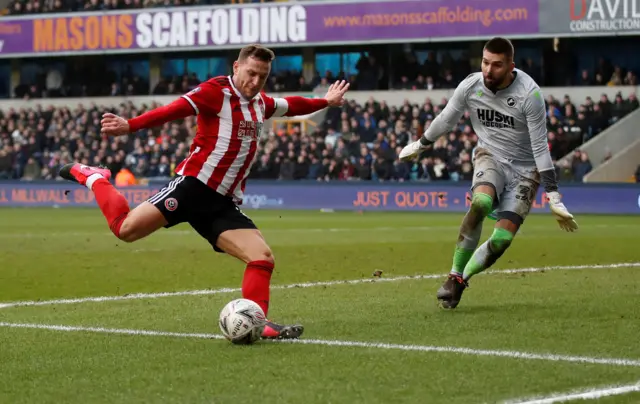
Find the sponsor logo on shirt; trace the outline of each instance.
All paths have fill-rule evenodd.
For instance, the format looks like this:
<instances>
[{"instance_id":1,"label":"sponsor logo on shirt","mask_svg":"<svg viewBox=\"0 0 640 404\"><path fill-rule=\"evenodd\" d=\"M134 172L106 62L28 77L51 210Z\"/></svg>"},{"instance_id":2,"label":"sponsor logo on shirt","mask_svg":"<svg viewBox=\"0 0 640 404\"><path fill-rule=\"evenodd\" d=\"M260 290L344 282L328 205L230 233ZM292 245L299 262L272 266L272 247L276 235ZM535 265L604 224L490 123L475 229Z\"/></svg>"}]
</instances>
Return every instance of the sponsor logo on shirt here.
<instances>
[{"instance_id":1,"label":"sponsor logo on shirt","mask_svg":"<svg viewBox=\"0 0 640 404\"><path fill-rule=\"evenodd\" d=\"M492 110L488 109L477 109L477 116L480 122L486 127L499 129L504 128L515 129L515 121L514 117Z\"/></svg>"}]
</instances>

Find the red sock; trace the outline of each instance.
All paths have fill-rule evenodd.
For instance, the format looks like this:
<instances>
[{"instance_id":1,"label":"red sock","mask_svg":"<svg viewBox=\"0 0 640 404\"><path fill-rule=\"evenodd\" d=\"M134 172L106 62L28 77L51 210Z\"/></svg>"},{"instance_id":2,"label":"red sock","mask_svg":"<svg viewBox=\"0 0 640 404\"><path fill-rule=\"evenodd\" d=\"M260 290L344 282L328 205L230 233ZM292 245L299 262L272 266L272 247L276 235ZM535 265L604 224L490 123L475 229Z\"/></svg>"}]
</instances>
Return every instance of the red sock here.
<instances>
[{"instance_id":1,"label":"red sock","mask_svg":"<svg viewBox=\"0 0 640 404\"><path fill-rule=\"evenodd\" d=\"M274 268L274 264L268 261L253 261L248 264L244 274L242 285L242 294L244 298L254 301L261 307L266 317L267 316L269 305L270 283L271 276Z\"/></svg>"},{"instance_id":2,"label":"red sock","mask_svg":"<svg viewBox=\"0 0 640 404\"><path fill-rule=\"evenodd\" d=\"M122 223L127 216L130 210L128 203L125 197L117 191L115 187L107 180L103 178L100 178L93 183L92 188L97 202L110 227L111 231L118 237Z\"/></svg>"}]
</instances>

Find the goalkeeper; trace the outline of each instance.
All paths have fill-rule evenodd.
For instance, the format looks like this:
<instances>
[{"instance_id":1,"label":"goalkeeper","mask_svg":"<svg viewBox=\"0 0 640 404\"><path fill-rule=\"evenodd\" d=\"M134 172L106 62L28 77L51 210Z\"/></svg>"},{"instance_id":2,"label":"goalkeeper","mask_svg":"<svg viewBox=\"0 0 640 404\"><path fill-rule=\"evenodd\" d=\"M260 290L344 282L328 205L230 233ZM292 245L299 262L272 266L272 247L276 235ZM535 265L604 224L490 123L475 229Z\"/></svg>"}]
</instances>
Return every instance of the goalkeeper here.
<instances>
[{"instance_id":1,"label":"goalkeeper","mask_svg":"<svg viewBox=\"0 0 640 404\"><path fill-rule=\"evenodd\" d=\"M410 143L400 153L400 159L406 161L414 159L457 123L465 110L469 110L473 126L479 139L474 158L474 172L471 205L462 222L449 276L437 293L437 297L444 308L455 308L459 303L470 278L490 267L501 257L511 244L515 235L529 213L540 184L544 186L551 211L563 230L574 231L579 227L561 201L555 172L547 143L546 116L545 105L540 89L533 79L514 65L514 50L510 40L502 38L493 38L484 45L482 61L482 72L473 73L460 83L449 102L418 141ZM493 233L487 241L478 248L484 219L494 211L497 216Z\"/></svg>"}]
</instances>

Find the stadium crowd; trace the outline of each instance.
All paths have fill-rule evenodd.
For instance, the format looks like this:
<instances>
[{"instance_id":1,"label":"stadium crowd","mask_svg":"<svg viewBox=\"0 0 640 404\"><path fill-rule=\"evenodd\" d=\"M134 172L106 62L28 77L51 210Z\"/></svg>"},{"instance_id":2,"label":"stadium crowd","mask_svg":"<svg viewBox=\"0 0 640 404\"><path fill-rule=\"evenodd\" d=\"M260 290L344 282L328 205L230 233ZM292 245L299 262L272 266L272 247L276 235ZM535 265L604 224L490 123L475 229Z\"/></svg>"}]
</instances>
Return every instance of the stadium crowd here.
<instances>
[{"instance_id":1,"label":"stadium crowd","mask_svg":"<svg viewBox=\"0 0 640 404\"><path fill-rule=\"evenodd\" d=\"M419 136L446 104L446 99L434 100L427 98L422 105L412 105L408 101L398 106L387 105L384 100L369 99L363 106L351 101L343 107L330 109L323 124L310 133L304 133L298 124L288 130L281 126L264 134L261 149L250 178L280 180L322 180L431 181L445 180L456 181L470 181L473 169L471 159L477 140L467 112L452 131L443 137L414 164L400 162L397 157L401 147ZM174 175L173 170L188 154L189 141L195 134L195 117L190 117L181 122L171 123L124 138L105 138L100 135L100 115L109 108L88 105L71 108L36 107L32 110L6 110L0 114L0 179L17 178L25 180L55 179L59 168L68 161L79 161L84 164L108 166L121 184L131 184L144 178L166 178ZM625 98L620 94L610 101L605 94L596 100L589 98L578 103L568 97L561 100L548 97L548 141L553 158L558 159L638 107L638 100L634 93ZM557 167L560 181L580 181L591 168L588 154L582 152L569 164ZM156 105L136 107L130 103L109 110L125 117L135 116Z\"/></svg>"}]
</instances>

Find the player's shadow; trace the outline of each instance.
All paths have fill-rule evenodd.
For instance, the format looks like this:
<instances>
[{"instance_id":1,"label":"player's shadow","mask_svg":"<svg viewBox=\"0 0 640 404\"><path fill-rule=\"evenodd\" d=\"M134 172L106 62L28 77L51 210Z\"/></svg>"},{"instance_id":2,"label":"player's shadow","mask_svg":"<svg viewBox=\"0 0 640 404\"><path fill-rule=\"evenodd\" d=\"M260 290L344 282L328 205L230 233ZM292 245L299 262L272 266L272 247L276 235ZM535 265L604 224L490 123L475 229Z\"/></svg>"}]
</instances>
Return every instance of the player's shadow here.
<instances>
[{"instance_id":1,"label":"player's shadow","mask_svg":"<svg viewBox=\"0 0 640 404\"><path fill-rule=\"evenodd\" d=\"M568 312L558 313L558 311L551 307L548 302L519 302L487 303L473 303L470 298L466 301L462 301L459 306L454 309L445 309L436 301L434 304L439 312L459 316L480 316L484 315L499 316L502 318L510 317L523 318L540 317L549 318L550 315L554 320L558 318L558 315L564 314L568 317L574 317L577 313Z\"/></svg>"}]
</instances>

